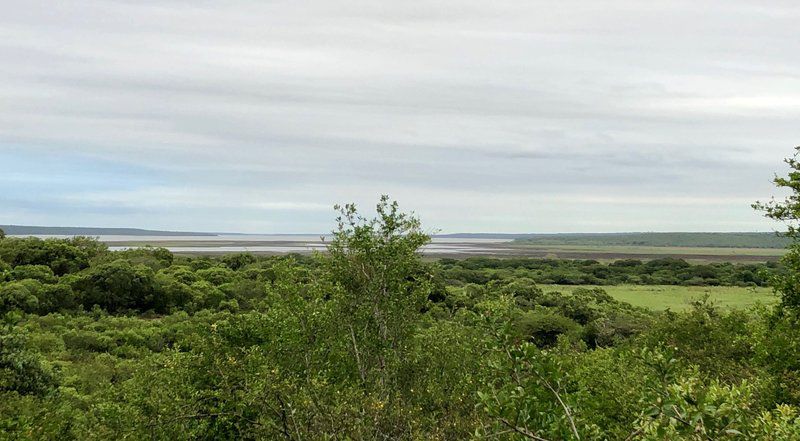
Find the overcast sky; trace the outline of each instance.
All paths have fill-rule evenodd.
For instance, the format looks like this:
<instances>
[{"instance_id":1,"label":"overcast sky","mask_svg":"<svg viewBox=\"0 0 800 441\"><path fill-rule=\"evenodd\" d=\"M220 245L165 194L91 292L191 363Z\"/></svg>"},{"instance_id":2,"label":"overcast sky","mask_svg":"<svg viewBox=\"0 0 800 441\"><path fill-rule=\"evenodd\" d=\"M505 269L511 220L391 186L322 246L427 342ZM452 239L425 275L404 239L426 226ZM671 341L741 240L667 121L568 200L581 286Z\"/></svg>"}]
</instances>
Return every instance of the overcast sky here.
<instances>
[{"instance_id":1,"label":"overcast sky","mask_svg":"<svg viewBox=\"0 0 800 441\"><path fill-rule=\"evenodd\" d=\"M748 207L774 193L769 179L800 139L800 4L796 1L534 1L332 1L0 1L0 223L252 232L324 232L333 228L333 203L354 201L368 209L385 192L419 215L427 227L449 232L742 231L767 230L773 227Z\"/></svg>"}]
</instances>

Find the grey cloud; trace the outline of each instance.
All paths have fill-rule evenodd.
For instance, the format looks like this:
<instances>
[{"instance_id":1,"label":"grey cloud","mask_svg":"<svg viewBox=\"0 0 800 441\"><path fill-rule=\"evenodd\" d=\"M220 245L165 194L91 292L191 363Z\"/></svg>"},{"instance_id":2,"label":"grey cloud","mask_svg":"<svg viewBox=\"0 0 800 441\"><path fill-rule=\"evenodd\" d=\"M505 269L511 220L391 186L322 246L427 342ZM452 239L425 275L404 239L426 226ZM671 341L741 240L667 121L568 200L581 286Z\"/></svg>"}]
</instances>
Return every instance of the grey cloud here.
<instances>
[{"instance_id":1,"label":"grey cloud","mask_svg":"<svg viewBox=\"0 0 800 441\"><path fill-rule=\"evenodd\" d=\"M443 229L525 231L664 229L686 229L769 228L748 206L753 197L770 195L769 178L800 137L800 41L795 37L800 8L793 2L720 1L669 1L553 2L512 0L489 3L478 0L389 2L358 1L262 2L109 1L86 0L67 3L4 1L0 27L0 154L7 145L44 155L57 152L153 170L160 186L198 189L179 194L197 211L191 219L167 206L147 206L147 215L166 227L235 230L239 224L291 232L297 223L279 212L289 205L317 207L348 200L367 201L386 191L407 199L432 225ZM115 205L129 209L153 190L136 181L125 192L99 193L95 189L59 195L61 201L95 198L85 223L112 222ZM30 201L22 207L23 193L0 196L12 208L58 225L63 214L53 201ZM242 209L205 207L203 192L248 193ZM655 216L647 196L671 203ZM303 225L327 229L327 219L310 216ZM709 208L678 201L719 200ZM98 202L110 206L106 215L98 217ZM592 212L580 211L581 203L590 203ZM262 223L246 216L264 216Z\"/></svg>"}]
</instances>

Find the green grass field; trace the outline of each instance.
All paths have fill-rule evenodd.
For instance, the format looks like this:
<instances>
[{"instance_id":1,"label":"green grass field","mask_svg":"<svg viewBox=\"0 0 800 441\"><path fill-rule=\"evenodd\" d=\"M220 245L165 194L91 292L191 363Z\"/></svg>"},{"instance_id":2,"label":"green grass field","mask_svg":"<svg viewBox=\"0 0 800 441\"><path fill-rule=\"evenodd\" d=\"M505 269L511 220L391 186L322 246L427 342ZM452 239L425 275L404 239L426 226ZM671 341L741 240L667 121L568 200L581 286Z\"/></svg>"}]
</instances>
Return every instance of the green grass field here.
<instances>
[{"instance_id":1,"label":"green grass field","mask_svg":"<svg viewBox=\"0 0 800 441\"><path fill-rule=\"evenodd\" d=\"M790 240L770 232L730 233L698 232L677 232L667 233L652 232L648 233L601 233L579 234L532 234L516 239L515 242L536 245L568 245L591 246L626 246L703 248L710 247L733 248L768 248L783 249L789 244Z\"/></svg>"},{"instance_id":2,"label":"green grass field","mask_svg":"<svg viewBox=\"0 0 800 441\"><path fill-rule=\"evenodd\" d=\"M520 256L530 256L552 258L581 259L593 259L606 262L621 259L632 258L646 260L669 257L680 258L696 263L723 262L755 263L778 259L785 254L786 250L773 248L692 247L656 246L609 245L540 245L521 242L515 242L510 244L501 244L507 249L511 249Z\"/></svg>"},{"instance_id":3,"label":"green grass field","mask_svg":"<svg viewBox=\"0 0 800 441\"><path fill-rule=\"evenodd\" d=\"M700 298L707 294L716 305L725 308L744 308L758 303L769 304L777 302L777 298L770 288L713 287L694 287L662 285L617 285L600 287L618 300L627 302L633 305L647 308L656 311L668 309L676 311L688 308L690 301ZM554 291L569 292L581 286L551 285L540 285L544 291Z\"/></svg>"},{"instance_id":4,"label":"green grass field","mask_svg":"<svg viewBox=\"0 0 800 441\"><path fill-rule=\"evenodd\" d=\"M733 248L711 247L681 247L659 246L597 245L530 245L524 244L513 244L521 248L528 248L540 250L552 250L555 254L560 251L575 252L619 254L630 254L677 255L707 255L728 256L745 255L750 256L779 257L786 253L786 249L762 248Z\"/></svg>"}]
</instances>

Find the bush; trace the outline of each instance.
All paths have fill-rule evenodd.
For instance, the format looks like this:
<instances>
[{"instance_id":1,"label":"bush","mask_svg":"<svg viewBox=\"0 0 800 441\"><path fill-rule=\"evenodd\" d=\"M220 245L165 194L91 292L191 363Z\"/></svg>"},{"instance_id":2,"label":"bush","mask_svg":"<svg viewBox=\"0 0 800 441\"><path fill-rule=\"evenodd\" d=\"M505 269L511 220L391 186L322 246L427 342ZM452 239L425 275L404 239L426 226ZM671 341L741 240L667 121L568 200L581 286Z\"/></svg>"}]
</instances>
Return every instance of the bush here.
<instances>
[{"instance_id":1,"label":"bush","mask_svg":"<svg viewBox=\"0 0 800 441\"><path fill-rule=\"evenodd\" d=\"M515 326L518 336L535 344L540 347L551 347L556 343L560 335L575 335L581 327L572 320L562 315L544 310L537 310L524 312L515 320Z\"/></svg>"},{"instance_id":2,"label":"bush","mask_svg":"<svg viewBox=\"0 0 800 441\"><path fill-rule=\"evenodd\" d=\"M565 297L559 306L559 309L563 315L572 319L581 324L586 324L603 316L606 310L611 309L609 305L617 306L617 302L601 288L588 289L584 288L578 288L569 296Z\"/></svg>"},{"instance_id":3,"label":"bush","mask_svg":"<svg viewBox=\"0 0 800 441\"><path fill-rule=\"evenodd\" d=\"M523 308L528 309L532 308L542 296L543 292L532 279L526 278L522 278L513 281L503 286L500 292L505 295L513 297L518 305Z\"/></svg>"},{"instance_id":4,"label":"bush","mask_svg":"<svg viewBox=\"0 0 800 441\"><path fill-rule=\"evenodd\" d=\"M216 286L218 286L233 281L236 275L234 271L226 267L214 267L206 269L198 270L196 273L198 277Z\"/></svg>"},{"instance_id":5,"label":"bush","mask_svg":"<svg viewBox=\"0 0 800 441\"><path fill-rule=\"evenodd\" d=\"M174 258L173 254L168 249L160 247L144 246L145 247L133 248L120 251L115 251L101 256L93 261L92 265L112 262L116 260L125 260L134 265L144 265L156 271L169 267L173 264Z\"/></svg>"},{"instance_id":6,"label":"bush","mask_svg":"<svg viewBox=\"0 0 800 441\"><path fill-rule=\"evenodd\" d=\"M247 253L239 253L237 254L232 254L224 256L221 260L223 264L233 271L239 270L257 261L256 257L251 254Z\"/></svg>"},{"instance_id":7,"label":"bush","mask_svg":"<svg viewBox=\"0 0 800 441\"><path fill-rule=\"evenodd\" d=\"M28 313L35 312L39 309L39 303L36 293L41 290L41 283L33 280L28 280L24 281L12 282L0 286L0 313L3 313L16 310Z\"/></svg>"},{"instance_id":8,"label":"bush","mask_svg":"<svg viewBox=\"0 0 800 441\"><path fill-rule=\"evenodd\" d=\"M40 314L47 314L53 312L74 309L77 305L74 292L69 284L65 283L56 283L58 284L44 285L37 295L39 304L37 312Z\"/></svg>"},{"instance_id":9,"label":"bush","mask_svg":"<svg viewBox=\"0 0 800 441\"><path fill-rule=\"evenodd\" d=\"M10 238L0 241L0 258L14 267L22 265L48 265L56 275L61 275L75 272L88 267L91 259L107 252L107 247L96 240L83 237L77 237L69 239L42 239L32 237L28 238Z\"/></svg>"},{"instance_id":10,"label":"bush","mask_svg":"<svg viewBox=\"0 0 800 441\"><path fill-rule=\"evenodd\" d=\"M116 345L112 338L94 331L73 330L65 333L62 338L67 349L75 351L79 351L98 352L102 353L111 351Z\"/></svg>"},{"instance_id":11,"label":"bush","mask_svg":"<svg viewBox=\"0 0 800 441\"><path fill-rule=\"evenodd\" d=\"M43 395L53 390L57 385L57 379L53 371L44 365L39 356L26 348L26 339L16 331L2 330L0 334L0 391L13 391L23 395Z\"/></svg>"},{"instance_id":12,"label":"bush","mask_svg":"<svg viewBox=\"0 0 800 441\"><path fill-rule=\"evenodd\" d=\"M154 298L153 309L157 312L161 313L166 312L175 307L182 308L191 304L197 300L198 294L194 288L181 280L173 278L170 274L159 273L156 277L158 288L158 295Z\"/></svg>"},{"instance_id":13,"label":"bush","mask_svg":"<svg viewBox=\"0 0 800 441\"><path fill-rule=\"evenodd\" d=\"M30 279L37 280L43 283L54 283L58 280L50 267L45 265L18 265L11 272L12 279L17 280Z\"/></svg>"},{"instance_id":14,"label":"bush","mask_svg":"<svg viewBox=\"0 0 800 441\"><path fill-rule=\"evenodd\" d=\"M124 260L118 260L96 266L81 274L72 282L72 286L78 295L79 301L86 309L96 305L110 312L126 310L138 310L143 311L154 307L157 288L155 281L155 276L152 269L141 264L133 265L129 262Z\"/></svg>"}]
</instances>

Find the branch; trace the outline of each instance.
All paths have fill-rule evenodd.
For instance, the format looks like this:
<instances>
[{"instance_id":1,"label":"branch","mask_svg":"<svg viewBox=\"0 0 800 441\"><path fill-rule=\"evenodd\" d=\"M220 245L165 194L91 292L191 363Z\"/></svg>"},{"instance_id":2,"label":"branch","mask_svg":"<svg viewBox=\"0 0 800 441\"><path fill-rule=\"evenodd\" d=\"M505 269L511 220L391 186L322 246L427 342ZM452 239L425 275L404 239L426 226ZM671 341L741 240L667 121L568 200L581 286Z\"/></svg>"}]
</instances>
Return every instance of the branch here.
<instances>
[{"instance_id":1,"label":"branch","mask_svg":"<svg viewBox=\"0 0 800 441\"><path fill-rule=\"evenodd\" d=\"M361 361L360 354L358 348L356 339L352 325L349 325L350 333L353 345L354 352L362 383L366 383L366 375Z\"/></svg>"},{"instance_id":2,"label":"branch","mask_svg":"<svg viewBox=\"0 0 800 441\"><path fill-rule=\"evenodd\" d=\"M626 437L624 441L628 441L633 440L633 439L643 433L643 429L641 428L636 429L636 430Z\"/></svg>"},{"instance_id":3,"label":"branch","mask_svg":"<svg viewBox=\"0 0 800 441\"><path fill-rule=\"evenodd\" d=\"M550 441L545 438L543 438L531 432L527 429L518 427L512 424L504 418L500 418L500 420L505 426L510 428L512 431L522 435L530 439L537 441Z\"/></svg>"},{"instance_id":4,"label":"branch","mask_svg":"<svg viewBox=\"0 0 800 441\"><path fill-rule=\"evenodd\" d=\"M578 432L573 418L570 409L562 399L558 393L547 380L536 371L534 370L539 377L547 388L553 393L557 400L564 410L567 418L570 424L571 430L576 439L580 441L580 437Z\"/></svg>"}]
</instances>

